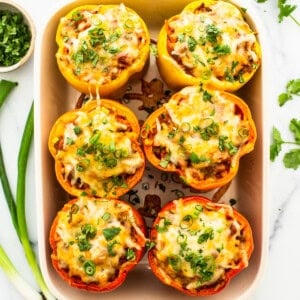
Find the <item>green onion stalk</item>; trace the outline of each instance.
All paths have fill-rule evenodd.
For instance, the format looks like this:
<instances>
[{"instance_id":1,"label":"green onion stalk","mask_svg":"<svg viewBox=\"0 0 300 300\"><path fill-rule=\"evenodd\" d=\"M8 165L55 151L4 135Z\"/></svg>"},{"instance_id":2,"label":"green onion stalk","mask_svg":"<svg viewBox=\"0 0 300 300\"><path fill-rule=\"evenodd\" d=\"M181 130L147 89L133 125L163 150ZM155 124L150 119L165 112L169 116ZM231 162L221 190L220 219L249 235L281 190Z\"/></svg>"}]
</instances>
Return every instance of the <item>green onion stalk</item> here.
<instances>
[{"instance_id":1,"label":"green onion stalk","mask_svg":"<svg viewBox=\"0 0 300 300\"><path fill-rule=\"evenodd\" d=\"M10 187L5 168L2 151L1 144L0 145L0 179L5 197L8 206L12 221L14 227L19 238L20 238L18 223L17 219L16 204ZM14 86L15 88L18 84L19 83L6 80L0 80L0 108L10 93L13 90Z\"/></svg>"},{"instance_id":2,"label":"green onion stalk","mask_svg":"<svg viewBox=\"0 0 300 300\"><path fill-rule=\"evenodd\" d=\"M33 135L33 102L32 104L26 122L25 128L22 137L18 158L18 172L17 181L16 202L14 199L7 176L2 153L1 144L0 145L0 179L5 197L9 210L14 228L23 247L27 261L39 286L44 297L50 300L55 299L51 294L43 278L33 249L31 246L27 228L25 209L25 196L26 174L27 165L31 143ZM27 299L43 299L43 297L36 291L21 277L0 244L0 266L4 271L8 277L20 292ZM0 108L10 92L17 84L6 80L0 80Z\"/></svg>"},{"instance_id":3,"label":"green onion stalk","mask_svg":"<svg viewBox=\"0 0 300 300\"><path fill-rule=\"evenodd\" d=\"M0 178L2 186L6 201L11 217L13 225L20 240L19 226L18 228L18 226L17 213L15 201L9 184L3 158L1 143L0 145Z\"/></svg>"},{"instance_id":4,"label":"green onion stalk","mask_svg":"<svg viewBox=\"0 0 300 300\"><path fill-rule=\"evenodd\" d=\"M20 275L12 263L4 250L0 244L0 266L4 271L18 291L23 295L26 295L26 299L31 300L41 300L43 299L41 295L30 286Z\"/></svg>"},{"instance_id":5,"label":"green onion stalk","mask_svg":"<svg viewBox=\"0 0 300 300\"><path fill-rule=\"evenodd\" d=\"M44 296L48 299L55 299L51 294L44 280L36 258L35 253L32 248L30 242L27 226L26 220L25 199L26 173L28 158L33 135L33 127L34 123L33 116L33 103L32 103L28 117L25 126L20 146L18 158L18 169L17 184L16 199L17 217L19 229L20 239L28 262L32 270L36 280Z\"/></svg>"},{"instance_id":6,"label":"green onion stalk","mask_svg":"<svg viewBox=\"0 0 300 300\"><path fill-rule=\"evenodd\" d=\"M0 80L0 108L13 88L17 86L17 82L14 82L6 80Z\"/></svg>"}]
</instances>

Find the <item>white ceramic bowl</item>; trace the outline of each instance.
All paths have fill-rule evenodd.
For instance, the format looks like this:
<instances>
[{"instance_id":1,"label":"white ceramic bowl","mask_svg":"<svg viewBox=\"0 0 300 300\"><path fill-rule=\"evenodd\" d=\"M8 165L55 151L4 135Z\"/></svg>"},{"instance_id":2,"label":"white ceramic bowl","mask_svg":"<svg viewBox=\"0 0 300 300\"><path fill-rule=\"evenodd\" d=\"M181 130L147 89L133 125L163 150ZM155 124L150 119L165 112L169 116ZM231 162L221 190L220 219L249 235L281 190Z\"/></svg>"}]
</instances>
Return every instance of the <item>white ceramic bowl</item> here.
<instances>
[{"instance_id":1,"label":"white ceramic bowl","mask_svg":"<svg viewBox=\"0 0 300 300\"><path fill-rule=\"evenodd\" d=\"M8 66L1 66L0 64L0 73L8 72L14 70L18 68L28 61L33 52L34 48L36 32L34 24L30 16L21 6L14 2L9 0L1 0L0 5L0 10L8 10L14 12L19 12L23 15L23 19L24 21L28 26L31 33L31 39L30 46L28 50L24 56L16 63L12 65Z\"/></svg>"}]
</instances>

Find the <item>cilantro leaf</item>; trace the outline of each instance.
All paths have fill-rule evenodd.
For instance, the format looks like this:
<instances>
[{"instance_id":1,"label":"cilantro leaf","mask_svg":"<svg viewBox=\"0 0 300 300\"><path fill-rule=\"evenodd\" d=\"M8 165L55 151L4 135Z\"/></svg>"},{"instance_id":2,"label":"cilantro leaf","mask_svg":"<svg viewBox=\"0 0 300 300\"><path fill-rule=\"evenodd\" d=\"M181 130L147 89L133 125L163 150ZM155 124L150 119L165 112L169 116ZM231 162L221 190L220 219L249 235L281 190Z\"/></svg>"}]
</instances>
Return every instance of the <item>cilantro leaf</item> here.
<instances>
[{"instance_id":1,"label":"cilantro leaf","mask_svg":"<svg viewBox=\"0 0 300 300\"><path fill-rule=\"evenodd\" d=\"M219 44L214 47L213 48L213 52L217 54L218 55L222 56L223 55L230 54L231 52L231 48L227 45L221 45Z\"/></svg>"},{"instance_id":2,"label":"cilantro leaf","mask_svg":"<svg viewBox=\"0 0 300 300\"><path fill-rule=\"evenodd\" d=\"M292 99L292 96L290 94L286 93L281 93L278 97L278 102L280 107L282 106L288 101Z\"/></svg>"},{"instance_id":3,"label":"cilantro leaf","mask_svg":"<svg viewBox=\"0 0 300 300\"><path fill-rule=\"evenodd\" d=\"M287 101L292 100L294 95L299 96L300 96L300 78L296 79L293 79L289 81L288 82L285 89L286 89L285 92L281 93L278 97L278 100L279 106L283 106Z\"/></svg>"},{"instance_id":4,"label":"cilantro leaf","mask_svg":"<svg viewBox=\"0 0 300 300\"><path fill-rule=\"evenodd\" d=\"M286 89L288 94L292 94L300 96L300 79L292 79L294 80L290 80L287 84Z\"/></svg>"},{"instance_id":5,"label":"cilantro leaf","mask_svg":"<svg viewBox=\"0 0 300 300\"><path fill-rule=\"evenodd\" d=\"M281 23L285 17L290 17L292 13L297 7L298 6L294 5L286 4L286 0L278 0L278 4L279 12L278 19L279 23Z\"/></svg>"},{"instance_id":6,"label":"cilantro leaf","mask_svg":"<svg viewBox=\"0 0 300 300\"><path fill-rule=\"evenodd\" d=\"M291 168L295 170L300 166L300 149L293 149L284 155L283 161L286 168Z\"/></svg>"},{"instance_id":7,"label":"cilantro leaf","mask_svg":"<svg viewBox=\"0 0 300 300\"><path fill-rule=\"evenodd\" d=\"M295 141L300 143L300 120L295 119L294 117L290 122L289 129L290 129L293 134L294 132Z\"/></svg>"},{"instance_id":8,"label":"cilantro leaf","mask_svg":"<svg viewBox=\"0 0 300 300\"><path fill-rule=\"evenodd\" d=\"M279 154L282 148L283 147L281 147L284 142L281 137L281 135L278 129L274 127L273 126L272 133L272 140L270 148L270 157L271 161L274 161L275 159Z\"/></svg>"},{"instance_id":9,"label":"cilantro leaf","mask_svg":"<svg viewBox=\"0 0 300 300\"><path fill-rule=\"evenodd\" d=\"M190 158L191 163L195 164L199 164L200 163L209 161L209 159L204 156L200 156L200 157L194 152L193 151L190 155L189 160Z\"/></svg>"},{"instance_id":10,"label":"cilantro leaf","mask_svg":"<svg viewBox=\"0 0 300 300\"><path fill-rule=\"evenodd\" d=\"M112 227L108 228L104 228L102 232L106 240L109 241L113 239L120 233L121 229L122 228L116 227Z\"/></svg>"}]
</instances>

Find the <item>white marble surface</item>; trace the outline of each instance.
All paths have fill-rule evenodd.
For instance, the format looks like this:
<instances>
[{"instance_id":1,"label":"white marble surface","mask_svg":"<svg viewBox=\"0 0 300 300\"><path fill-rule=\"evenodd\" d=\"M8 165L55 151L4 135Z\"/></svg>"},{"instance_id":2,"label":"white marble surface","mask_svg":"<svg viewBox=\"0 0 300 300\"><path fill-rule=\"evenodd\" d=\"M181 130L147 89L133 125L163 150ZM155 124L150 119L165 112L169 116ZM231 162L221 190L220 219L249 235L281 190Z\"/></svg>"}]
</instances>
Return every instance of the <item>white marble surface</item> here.
<instances>
[{"instance_id":1,"label":"white marble surface","mask_svg":"<svg viewBox=\"0 0 300 300\"><path fill-rule=\"evenodd\" d=\"M283 152L274 163L269 162L267 167L270 172L269 193L269 247L268 262L262 277L251 298L255 300L274 299L300 299L299 278L298 270L300 269L299 249L300 243L299 231L300 225L300 169L296 171L285 169L282 162ZM280 108L277 103L277 95L283 91L288 80L300 77L300 28L290 19L285 19L280 25L277 20L277 1L269 0L263 4L259 4L254 0L246 0L241 2L251 5L263 23L266 31L266 42L271 50L268 59L270 63L268 73L269 97L263 101L268 101L269 107L268 117L270 122L264 125L270 127L275 125L286 139L293 138L288 128L290 118L300 118L300 96ZM24 125L33 97L33 58L25 66L18 70L10 73L0 74L0 78L19 82L19 86L12 93L9 100L3 106L0 113L0 139L10 182L14 192L16 187L17 161L17 156L20 140ZM26 280L36 287L35 283L13 229L3 193L0 188L0 242L10 256L12 260ZM28 181L26 194L27 200L26 206L30 236L33 243L37 243L36 215L34 191L34 155L32 147L28 169ZM31 1L27 0L14 0L27 10L34 20L38 33L45 19L45 11L54 9L60 5L58 0ZM0 269L0 299L11 300L23 299ZM290 3L299 5L293 16L300 18L300 0L291 0Z\"/></svg>"}]
</instances>

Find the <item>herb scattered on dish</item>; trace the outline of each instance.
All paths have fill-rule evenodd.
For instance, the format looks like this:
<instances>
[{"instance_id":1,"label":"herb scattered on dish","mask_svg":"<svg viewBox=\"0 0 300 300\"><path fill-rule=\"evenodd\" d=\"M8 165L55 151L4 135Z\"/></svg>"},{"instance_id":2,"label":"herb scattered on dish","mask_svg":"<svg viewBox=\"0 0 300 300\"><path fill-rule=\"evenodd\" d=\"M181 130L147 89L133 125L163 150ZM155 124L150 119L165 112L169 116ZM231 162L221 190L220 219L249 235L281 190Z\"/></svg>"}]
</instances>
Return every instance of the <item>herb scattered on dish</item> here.
<instances>
[{"instance_id":1,"label":"herb scattered on dish","mask_svg":"<svg viewBox=\"0 0 300 300\"><path fill-rule=\"evenodd\" d=\"M10 66L15 64L23 58L27 52L30 46L31 38L31 34L30 30L28 26L25 22L23 17L21 13L17 12L12 12L8 10L0 10L0 66Z\"/></svg>"}]
</instances>

